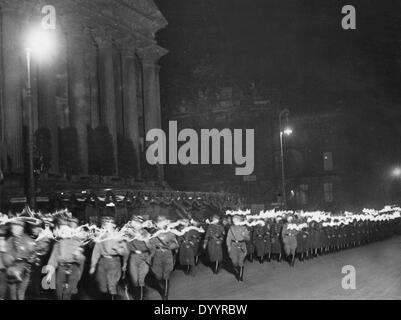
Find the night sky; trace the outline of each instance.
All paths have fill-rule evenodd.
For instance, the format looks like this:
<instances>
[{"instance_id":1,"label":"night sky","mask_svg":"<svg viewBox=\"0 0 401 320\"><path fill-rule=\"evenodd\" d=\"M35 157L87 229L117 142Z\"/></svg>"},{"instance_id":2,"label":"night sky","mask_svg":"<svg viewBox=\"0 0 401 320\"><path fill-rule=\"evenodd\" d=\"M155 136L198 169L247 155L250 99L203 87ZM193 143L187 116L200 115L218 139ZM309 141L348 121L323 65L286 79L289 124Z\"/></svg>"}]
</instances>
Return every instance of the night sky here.
<instances>
[{"instance_id":1,"label":"night sky","mask_svg":"<svg viewBox=\"0 0 401 320\"><path fill-rule=\"evenodd\" d=\"M184 99L190 99L204 83L220 86L233 83L241 87L255 82L259 87L276 88L281 92L282 102L290 107L293 112L300 113L322 110L345 109L385 125L397 127L400 122L401 84L401 0L361 0L355 1L317 0L155 0L156 4L169 22L169 26L157 34L160 44L171 51L161 62L162 69L161 78L163 106L168 108ZM357 30L342 30L341 25L341 8L347 4L355 5L357 15ZM202 78L193 72L200 66L208 66L210 73Z\"/></svg>"}]
</instances>

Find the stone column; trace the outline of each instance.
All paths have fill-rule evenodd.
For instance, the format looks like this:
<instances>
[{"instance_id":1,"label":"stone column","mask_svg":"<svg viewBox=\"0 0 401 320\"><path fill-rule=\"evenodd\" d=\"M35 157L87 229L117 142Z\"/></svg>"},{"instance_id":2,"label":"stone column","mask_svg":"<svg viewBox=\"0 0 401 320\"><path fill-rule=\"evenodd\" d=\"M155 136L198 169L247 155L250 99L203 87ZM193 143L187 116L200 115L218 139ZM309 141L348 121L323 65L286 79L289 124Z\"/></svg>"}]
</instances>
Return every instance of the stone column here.
<instances>
[{"instance_id":1,"label":"stone column","mask_svg":"<svg viewBox=\"0 0 401 320\"><path fill-rule=\"evenodd\" d=\"M135 172L137 180L141 180L142 176L140 158L140 143L139 120L139 115L137 99L136 67L135 64L135 47L125 46L122 48L123 90L123 103L124 125L124 135L131 140L133 144L135 152L135 161L136 165Z\"/></svg>"},{"instance_id":2,"label":"stone column","mask_svg":"<svg viewBox=\"0 0 401 320\"><path fill-rule=\"evenodd\" d=\"M24 54L23 46L17 41L21 38L15 35L20 34L20 28L21 22L17 7L19 5L14 2L4 3L2 6L1 12L2 16L3 66L4 77L3 88L4 124L5 142L7 151L8 165L8 170L14 173L22 173L24 170L23 153L25 149L23 146L23 119L21 95L21 84L26 83L25 79L21 79L22 72L22 68L26 67L26 63L21 64L21 58Z\"/></svg>"},{"instance_id":3,"label":"stone column","mask_svg":"<svg viewBox=\"0 0 401 320\"><path fill-rule=\"evenodd\" d=\"M56 85L57 81L56 76L56 60L52 55L50 58L39 62L38 75L38 110L39 128L46 128L49 130L51 137L51 165L50 172L56 173L59 172L59 164L58 127L56 101Z\"/></svg>"},{"instance_id":4,"label":"stone column","mask_svg":"<svg viewBox=\"0 0 401 320\"><path fill-rule=\"evenodd\" d=\"M98 69L98 54L96 46L91 46L86 54L87 76L89 78L90 86L90 99L91 121L91 127L94 131L100 124L99 103L99 92Z\"/></svg>"},{"instance_id":5,"label":"stone column","mask_svg":"<svg viewBox=\"0 0 401 320\"><path fill-rule=\"evenodd\" d=\"M84 28L71 28L68 29L69 34L67 35L68 49L68 74L69 86L70 116L71 126L75 127L78 137L78 146L81 174L88 174L88 125L90 125L90 97L89 82L87 78L85 59L85 55L88 49L88 44L90 44L90 39L87 32Z\"/></svg>"},{"instance_id":6,"label":"stone column","mask_svg":"<svg viewBox=\"0 0 401 320\"><path fill-rule=\"evenodd\" d=\"M113 50L111 38L107 34L103 33L101 35L97 34L95 37L99 48L99 79L100 101L100 121L103 126L107 127L112 138L113 148L113 156L115 165L114 168L114 175L118 175L117 150L117 127L116 114L115 93L115 89L113 63Z\"/></svg>"},{"instance_id":7,"label":"stone column","mask_svg":"<svg viewBox=\"0 0 401 320\"><path fill-rule=\"evenodd\" d=\"M159 77L159 72L160 68L157 61L167 52L165 49L156 46L139 50L139 54L142 60L143 74L143 83L144 105L145 138L148 131L157 128L162 128L162 126L160 96ZM158 169L159 180L164 181L164 169L161 164Z\"/></svg>"}]
</instances>

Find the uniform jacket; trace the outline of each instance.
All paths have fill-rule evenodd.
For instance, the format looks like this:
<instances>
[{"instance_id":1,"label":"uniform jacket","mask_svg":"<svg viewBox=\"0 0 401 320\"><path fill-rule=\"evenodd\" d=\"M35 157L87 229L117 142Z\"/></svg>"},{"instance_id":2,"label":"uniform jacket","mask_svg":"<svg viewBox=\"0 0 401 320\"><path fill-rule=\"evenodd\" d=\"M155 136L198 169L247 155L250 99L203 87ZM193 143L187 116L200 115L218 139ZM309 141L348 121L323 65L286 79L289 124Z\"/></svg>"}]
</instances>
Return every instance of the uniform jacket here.
<instances>
[{"instance_id":1,"label":"uniform jacket","mask_svg":"<svg viewBox=\"0 0 401 320\"><path fill-rule=\"evenodd\" d=\"M135 239L135 240L132 241L128 243L128 249L131 253L138 254L146 254L153 255L154 251L154 249L151 243Z\"/></svg>"},{"instance_id":2,"label":"uniform jacket","mask_svg":"<svg viewBox=\"0 0 401 320\"><path fill-rule=\"evenodd\" d=\"M214 240L218 242L222 242L224 239L225 234L225 230L223 226L219 224L210 224L207 229L204 241L204 242L206 246L208 242L212 240Z\"/></svg>"},{"instance_id":3,"label":"uniform jacket","mask_svg":"<svg viewBox=\"0 0 401 320\"><path fill-rule=\"evenodd\" d=\"M296 237L297 233L297 230L288 229L288 224L284 224L283 228L282 229L282 238L291 237Z\"/></svg>"},{"instance_id":4,"label":"uniform jacket","mask_svg":"<svg viewBox=\"0 0 401 320\"><path fill-rule=\"evenodd\" d=\"M174 250L178 248L178 243L174 234L170 232L166 232L159 235L158 237L152 238L151 243L156 249L167 250Z\"/></svg>"},{"instance_id":5,"label":"uniform jacket","mask_svg":"<svg viewBox=\"0 0 401 320\"><path fill-rule=\"evenodd\" d=\"M109 239L104 241L100 241L95 244L92 255L91 266L94 267L96 266L101 257L120 256L123 258L123 266L126 266L128 260L129 252L126 244L124 241L117 239Z\"/></svg>"},{"instance_id":6,"label":"uniform jacket","mask_svg":"<svg viewBox=\"0 0 401 320\"><path fill-rule=\"evenodd\" d=\"M6 267L12 266L19 262L23 261L26 262L31 263L35 260L35 256L36 244L34 240L27 235L23 234L21 237L17 237L13 236L9 237L6 241L4 257L5 259L5 263Z\"/></svg>"},{"instance_id":7,"label":"uniform jacket","mask_svg":"<svg viewBox=\"0 0 401 320\"><path fill-rule=\"evenodd\" d=\"M62 239L55 244L52 251L48 264L56 268L57 268L60 263L76 263L81 264L84 262L85 258L83 254L83 249L81 246L81 241L77 239L71 238L73 239Z\"/></svg>"},{"instance_id":8,"label":"uniform jacket","mask_svg":"<svg viewBox=\"0 0 401 320\"><path fill-rule=\"evenodd\" d=\"M227 246L230 247L233 241L238 243L239 242L243 242L250 241L250 234L248 229L244 226L238 226L232 225L234 226L231 226L227 234Z\"/></svg>"}]
</instances>

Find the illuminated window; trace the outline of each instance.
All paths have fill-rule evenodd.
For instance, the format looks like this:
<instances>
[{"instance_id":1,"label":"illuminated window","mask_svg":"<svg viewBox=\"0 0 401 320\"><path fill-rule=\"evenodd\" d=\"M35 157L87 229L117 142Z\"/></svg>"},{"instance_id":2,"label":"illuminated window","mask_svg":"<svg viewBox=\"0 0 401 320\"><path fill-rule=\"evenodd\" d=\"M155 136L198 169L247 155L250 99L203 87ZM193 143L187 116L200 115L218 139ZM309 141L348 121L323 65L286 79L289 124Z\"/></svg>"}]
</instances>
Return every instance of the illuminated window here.
<instances>
[{"instance_id":1,"label":"illuminated window","mask_svg":"<svg viewBox=\"0 0 401 320\"><path fill-rule=\"evenodd\" d=\"M326 152L324 153L323 153L324 171L332 171L333 169L333 157L332 152Z\"/></svg>"},{"instance_id":2,"label":"illuminated window","mask_svg":"<svg viewBox=\"0 0 401 320\"><path fill-rule=\"evenodd\" d=\"M324 183L324 196L325 202L329 203L333 202L333 183Z\"/></svg>"}]
</instances>

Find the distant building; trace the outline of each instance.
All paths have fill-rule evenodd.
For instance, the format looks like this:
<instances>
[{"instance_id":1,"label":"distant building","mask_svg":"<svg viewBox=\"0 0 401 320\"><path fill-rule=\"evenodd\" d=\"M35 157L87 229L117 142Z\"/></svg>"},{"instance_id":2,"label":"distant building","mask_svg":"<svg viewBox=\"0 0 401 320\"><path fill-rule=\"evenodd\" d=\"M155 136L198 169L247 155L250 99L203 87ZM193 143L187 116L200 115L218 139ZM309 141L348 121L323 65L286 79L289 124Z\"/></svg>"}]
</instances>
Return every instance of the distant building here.
<instances>
[{"instance_id":1,"label":"distant building","mask_svg":"<svg viewBox=\"0 0 401 320\"><path fill-rule=\"evenodd\" d=\"M161 127L161 116L158 59L168 52L156 44L155 33L168 24L152 0L85 0L81 1L67 0L34 1L20 0L16 1L0 0L0 20L1 30L0 57L0 153L1 168L5 177L3 190L9 194L18 195L23 194L27 169L27 138L28 116L26 93L27 73L24 45L24 38L34 26L39 25L42 5L52 5L56 8L57 20L56 40L57 49L52 56L42 60L32 58L33 120L35 135L35 169L38 174L38 190L60 184L64 186L80 185L80 177L88 176L87 183L109 184L112 178L102 179L98 176L140 180L164 180L163 169L150 173L144 160L144 136L149 129ZM54 185L45 180L53 178Z\"/></svg>"},{"instance_id":2,"label":"distant building","mask_svg":"<svg viewBox=\"0 0 401 320\"><path fill-rule=\"evenodd\" d=\"M367 206L376 207L391 203L399 203L399 195L396 191L397 185L395 180L384 173L391 163L388 155L378 153L381 136L368 126L362 126L360 117L338 110L327 112L290 115L289 122L293 130L293 135L284 137L286 192L288 207L293 209L318 210L346 210L359 209ZM247 198L249 204L258 209L279 206L283 199L281 192L281 171L278 115L280 108L280 95L276 92L263 92L264 99L261 95L243 95L239 88L221 88L218 94L183 103L166 116L166 120L177 120L180 128L205 129L216 128L220 130L224 128L255 129L255 173L248 177L235 177L234 166L220 165L187 166L175 165L166 167L166 178L173 188L188 190L215 191L226 191L238 193Z\"/></svg>"},{"instance_id":3,"label":"distant building","mask_svg":"<svg viewBox=\"0 0 401 320\"><path fill-rule=\"evenodd\" d=\"M350 197L348 185L350 177L346 165L349 142L344 136L347 125L346 116L337 111L332 113L310 114L291 117L291 125L293 129L293 135L284 138L286 179L287 200L289 207L320 210L325 209L334 210L343 206L347 203ZM276 157L276 171L280 170L280 159Z\"/></svg>"},{"instance_id":4,"label":"distant building","mask_svg":"<svg viewBox=\"0 0 401 320\"><path fill-rule=\"evenodd\" d=\"M275 115L279 105L280 97L278 92L274 90L263 92L250 92L246 94L239 88L234 86L220 87L214 94L205 94L201 92L192 102L185 102L164 116L166 122L170 120L177 120L179 129L189 128L194 129L199 133L201 129L255 129L255 169L253 174L247 177L235 175L235 165L170 165L166 166L166 178L172 188L186 190L194 190L238 193L248 198L252 204L262 204L272 201L272 195L276 193L276 177L274 159L274 131L277 125Z\"/></svg>"}]
</instances>

